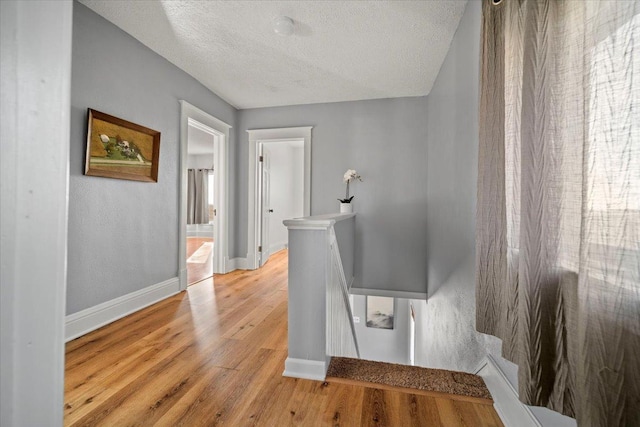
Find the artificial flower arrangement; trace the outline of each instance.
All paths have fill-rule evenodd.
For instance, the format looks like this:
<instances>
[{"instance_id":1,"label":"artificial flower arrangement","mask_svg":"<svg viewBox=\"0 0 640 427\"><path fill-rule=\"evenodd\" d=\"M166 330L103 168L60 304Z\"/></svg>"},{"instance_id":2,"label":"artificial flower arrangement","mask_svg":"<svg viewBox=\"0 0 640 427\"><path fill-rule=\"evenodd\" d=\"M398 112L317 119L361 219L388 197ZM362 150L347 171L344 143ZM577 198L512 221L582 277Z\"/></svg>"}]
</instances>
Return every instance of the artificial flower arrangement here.
<instances>
[{"instance_id":1,"label":"artificial flower arrangement","mask_svg":"<svg viewBox=\"0 0 640 427\"><path fill-rule=\"evenodd\" d=\"M342 203L350 203L354 196L349 196L349 190L350 182L357 180L362 181L361 175L359 175L355 170L349 169L344 174L343 180L346 184L346 197L343 199L337 199Z\"/></svg>"}]
</instances>

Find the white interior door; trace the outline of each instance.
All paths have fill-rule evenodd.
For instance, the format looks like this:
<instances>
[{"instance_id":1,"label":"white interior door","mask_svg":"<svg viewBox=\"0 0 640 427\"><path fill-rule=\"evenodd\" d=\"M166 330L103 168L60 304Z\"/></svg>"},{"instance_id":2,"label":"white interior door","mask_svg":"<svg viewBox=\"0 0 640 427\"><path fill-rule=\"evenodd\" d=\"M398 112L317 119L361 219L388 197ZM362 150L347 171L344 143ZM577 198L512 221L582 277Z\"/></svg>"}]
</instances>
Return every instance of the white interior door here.
<instances>
[{"instance_id":1,"label":"white interior door","mask_svg":"<svg viewBox=\"0 0 640 427\"><path fill-rule=\"evenodd\" d=\"M267 261L270 255L269 225L270 221L270 215L272 211L270 204L270 194L271 190L270 185L270 158L268 150L263 150L261 164L262 168L262 196L261 204L262 208L261 229L261 247L260 266L264 265Z\"/></svg>"}]
</instances>

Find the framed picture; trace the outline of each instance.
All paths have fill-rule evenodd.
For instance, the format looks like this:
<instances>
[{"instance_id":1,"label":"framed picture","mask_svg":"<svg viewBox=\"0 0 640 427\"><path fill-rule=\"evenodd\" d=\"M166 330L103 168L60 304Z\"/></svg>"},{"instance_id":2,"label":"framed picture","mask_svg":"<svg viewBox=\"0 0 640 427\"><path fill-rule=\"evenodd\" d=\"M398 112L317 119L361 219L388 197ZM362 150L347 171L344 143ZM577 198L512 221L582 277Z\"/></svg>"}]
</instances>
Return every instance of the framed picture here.
<instances>
[{"instance_id":1,"label":"framed picture","mask_svg":"<svg viewBox=\"0 0 640 427\"><path fill-rule=\"evenodd\" d=\"M366 326L368 327L382 329L394 329L394 298L389 297L367 296L366 301Z\"/></svg>"},{"instance_id":2,"label":"framed picture","mask_svg":"<svg viewBox=\"0 0 640 427\"><path fill-rule=\"evenodd\" d=\"M127 121L92 109L88 109L88 130L85 169L85 175L151 182L158 182L158 169L160 138L160 132Z\"/></svg>"}]
</instances>

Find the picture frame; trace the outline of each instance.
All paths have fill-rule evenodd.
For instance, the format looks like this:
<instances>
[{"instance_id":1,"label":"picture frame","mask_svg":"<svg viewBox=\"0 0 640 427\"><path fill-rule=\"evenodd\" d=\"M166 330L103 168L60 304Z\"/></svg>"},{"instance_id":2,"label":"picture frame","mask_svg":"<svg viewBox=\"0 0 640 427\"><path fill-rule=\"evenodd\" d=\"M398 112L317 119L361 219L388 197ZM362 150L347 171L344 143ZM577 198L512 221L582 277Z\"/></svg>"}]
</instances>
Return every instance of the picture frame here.
<instances>
[{"instance_id":1,"label":"picture frame","mask_svg":"<svg viewBox=\"0 0 640 427\"><path fill-rule=\"evenodd\" d=\"M384 329L394 329L395 298L390 297L368 296L366 298L366 326L371 328Z\"/></svg>"},{"instance_id":2,"label":"picture frame","mask_svg":"<svg viewBox=\"0 0 640 427\"><path fill-rule=\"evenodd\" d=\"M157 182L160 144L160 132L89 108L88 113L87 140L85 164L85 175L148 182Z\"/></svg>"}]
</instances>

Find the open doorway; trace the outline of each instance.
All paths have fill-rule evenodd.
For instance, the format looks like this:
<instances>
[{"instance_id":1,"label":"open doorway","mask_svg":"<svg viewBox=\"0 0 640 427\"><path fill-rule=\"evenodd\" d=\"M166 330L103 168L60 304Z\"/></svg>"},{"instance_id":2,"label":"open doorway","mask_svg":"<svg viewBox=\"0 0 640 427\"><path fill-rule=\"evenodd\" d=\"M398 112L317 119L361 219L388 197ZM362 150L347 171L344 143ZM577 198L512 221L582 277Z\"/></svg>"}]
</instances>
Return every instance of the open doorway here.
<instances>
[{"instance_id":1,"label":"open doorway","mask_svg":"<svg viewBox=\"0 0 640 427\"><path fill-rule=\"evenodd\" d=\"M186 247L187 284L190 285L213 276L213 267L216 257L214 225L216 213L215 200L215 182L214 149L218 136L214 130L193 119L189 119L188 123L187 140L187 237Z\"/></svg>"},{"instance_id":2,"label":"open doorway","mask_svg":"<svg viewBox=\"0 0 640 427\"><path fill-rule=\"evenodd\" d=\"M272 198L272 192L262 193L265 181L268 187L273 188L273 179L270 172L265 179L264 170L264 148L275 147L282 147L288 144L299 146L301 143L302 163L302 174L293 185L302 185L303 203L301 216L298 212L286 214L288 218L303 216L310 216L311 210L311 126L304 127L261 129L248 130L249 138L249 180L247 256L246 265L248 269L256 269L265 263L272 249L276 248L279 241L274 239L271 235L271 229L266 224L277 224L277 214L276 208L271 206L273 203L271 199L264 200L265 197ZM271 163L267 168L272 173L275 169ZM274 212L269 212L272 208Z\"/></svg>"},{"instance_id":3,"label":"open doorway","mask_svg":"<svg viewBox=\"0 0 640 427\"><path fill-rule=\"evenodd\" d=\"M228 256L227 235L227 208L228 204L227 181L228 160L227 155L227 147L231 126L210 115L185 101L181 101L181 177L179 245L180 289L186 289L188 285L213 276L218 273L226 273Z\"/></svg>"},{"instance_id":4,"label":"open doorway","mask_svg":"<svg viewBox=\"0 0 640 427\"><path fill-rule=\"evenodd\" d=\"M259 154L259 182L258 187L260 204L259 209L261 221L259 223L259 266L265 265L271 254L288 247L288 231L282 222L286 219L304 217L304 139L292 140L260 142L258 146Z\"/></svg>"}]
</instances>

